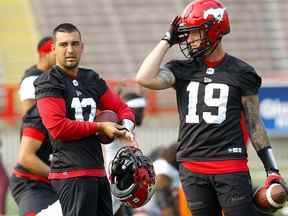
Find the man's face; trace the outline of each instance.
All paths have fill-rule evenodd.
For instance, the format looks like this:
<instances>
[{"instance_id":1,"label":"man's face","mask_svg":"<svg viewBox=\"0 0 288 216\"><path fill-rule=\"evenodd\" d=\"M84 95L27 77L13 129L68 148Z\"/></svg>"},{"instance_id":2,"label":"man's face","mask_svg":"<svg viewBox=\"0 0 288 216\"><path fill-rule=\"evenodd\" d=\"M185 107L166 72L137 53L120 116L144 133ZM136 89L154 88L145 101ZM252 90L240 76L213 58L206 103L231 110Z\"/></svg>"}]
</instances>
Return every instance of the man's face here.
<instances>
[{"instance_id":1,"label":"man's face","mask_svg":"<svg viewBox=\"0 0 288 216\"><path fill-rule=\"evenodd\" d=\"M190 45L192 49L196 49L199 48L202 42L204 33L202 32L204 31L199 30L195 30L190 32L187 39L187 43L190 44Z\"/></svg>"},{"instance_id":2,"label":"man's face","mask_svg":"<svg viewBox=\"0 0 288 216\"><path fill-rule=\"evenodd\" d=\"M56 64L63 68L64 69L69 69L67 70L73 69L77 67L79 63L83 49L83 44L79 33L75 31L75 32L68 33L64 32L57 32L55 36L54 49L56 57Z\"/></svg>"}]
</instances>

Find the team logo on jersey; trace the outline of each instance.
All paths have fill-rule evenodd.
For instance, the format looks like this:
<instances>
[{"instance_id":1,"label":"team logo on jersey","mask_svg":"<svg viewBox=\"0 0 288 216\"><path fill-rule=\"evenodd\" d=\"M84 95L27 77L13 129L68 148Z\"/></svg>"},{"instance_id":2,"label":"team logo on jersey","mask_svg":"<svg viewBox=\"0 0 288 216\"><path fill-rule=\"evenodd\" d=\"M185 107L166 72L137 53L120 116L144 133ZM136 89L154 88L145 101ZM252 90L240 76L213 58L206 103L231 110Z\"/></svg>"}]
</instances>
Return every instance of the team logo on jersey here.
<instances>
[{"instance_id":1,"label":"team logo on jersey","mask_svg":"<svg viewBox=\"0 0 288 216\"><path fill-rule=\"evenodd\" d=\"M212 82L212 79L207 77L204 77L204 83L208 83Z\"/></svg>"},{"instance_id":2,"label":"team logo on jersey","mask_svg":"<svg viewBox=\"0 0 288 216\"><path fill-rule=\"evenodd\" d=\"M226 9L227 8L211 8L205 11L204 12L204 16L203 14L204 19L206 19L210 16L208 15L212 15L218 23L223 20L224 13Z\"/></svg>"},{"instance_id":3,"label":"team logo on jersey","mask_svg":"<svg viewBox=\"0 0 288 216\"><path fill-rule=\"evenodd\" d=\"M72 82L74 86L78 86L79 84L77 80L73 80Z\"/></svg>"},{"instance_id":4,"label":"team logo on jersey","mask_svg":"<svg viewBox=\"0 0 288 216\"><path fill-rule=\"evenodd\" d=\"M242 148L229 148L228 151L230 153L242 153Z\"/></svg>"},{"instance_id":5,"label":"team logo on jersey","mask_svg":"<svg viewBox=\"0 0 288 216\"><path fill-rule=\"evenodd\" d=\"M76 94L78 97L82 95L81 91L77 90L76 89Z\"/></svg>"},{"instance_id":6,"label":"team logo on jersey","mask_svg":"<svg viewBox=\"0 0 288 216\"><path fill-rule=\"evenodd\" d=\"M215 69L213 68L207 68L206 73L206 74L211 75L213 75L215 71Z\"/></svg>"}]
</instances>

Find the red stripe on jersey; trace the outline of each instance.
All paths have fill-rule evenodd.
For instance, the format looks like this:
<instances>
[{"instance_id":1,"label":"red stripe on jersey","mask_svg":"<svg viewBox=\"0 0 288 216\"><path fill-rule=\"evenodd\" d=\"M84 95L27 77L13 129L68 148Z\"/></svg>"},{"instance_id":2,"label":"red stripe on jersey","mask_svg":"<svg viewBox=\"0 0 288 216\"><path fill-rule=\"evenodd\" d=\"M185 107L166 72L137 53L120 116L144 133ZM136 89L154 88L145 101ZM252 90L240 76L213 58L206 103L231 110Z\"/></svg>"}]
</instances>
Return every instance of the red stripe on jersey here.
<instances>
[{"instance_id":1,"label":"red stripe on jersey","mask_svg":"<svg viewBox=\"0 0 288 216\"><path fill-rule=\"evenodd\" d=\"M127 104L121 99L119 95L118 95L113 92L108 88L105 92L100 98L100 101L99 106L100 110L112 110L116 113L117 113L119 120L128 119L134 122L135 124L135 116L133 110L127 106Z\"/></svg>"},{"instance_id":2,"label":"red stripe on jersey","mask_svg":"<svg viewBox=\"0 0 288 216\"><path fill-rule=\"evenodd\" d=\"M38 129L34 128L32 128L26 127L28 128L23 128L22 132L22 136L25 136L30 137L37 140L41 142L43 142L44 138L45 138L45 134Z\"/></svg>"},{"instance_id":3,"label":"red stripe on jersey","mask_svg":"<svg viewBox=\"0 0 288 216\"><path fill-rule=\"evenodd\" d=\"M33 211L32 212L28 212L23 215L25 216L37 216L37 213Z\"/></svg>"},{"instance_id":4,"label":"red stripe on jersey","mask_svg":"<svg viewBox=\"0 0 288 216\"><path fill-rule=\"evenodd\" d=\"M43 123L48 130L51 135L54 139L67 140L71 140L78 139L96 134L97 128L96 122L80 121L73 120L66 118L66 111L65 100L62 98L49 97L45 97L37 100L37 107L41 116Z\"/></svg>"},{"instance_id":5,"label":"red stripe on jersey","mask_svg":"<svg viewBox=\"0 0 288 216\"><path fill-rule=\"evenodd\" d=\"M241 112L240 115L240 126L242 134L243 140L243 141L245 145L248 144L249 138L250 140L249 132L246 126L245 121L245 116L243 112Z\"/></svg>"},{"instance_id":6,"label":"red stripe on jersey","mask_svg":"<svg viewBox=\"0 0 288 216\"><path fill-rule=\"evenodd\" d=\"M16 170L15 168L14 173L14 175L17 177L25 178L26 179L35 181L45 183L47 183L45 184L49 183L48 179L42 176L26 172L25 172L21 170Z\"/></svg>"},{"instance_id":7,"label":"red stripe on jersey","mask_svg":"<svg viewBox=\"0 0 288 216\"><path fill-rule=\"evenodd\" d=\"M78 177L87 176L102 177L106 176L106 174L105 169L79 169L81 170L76 170L61 172L50 172L48 178L49 180L58 179L66 179Z\"/></svg>"},{"instance_id":8,"label":"red stripe on jersey","mask_svg":"<svg viewBox=\"0 0 288 216\"><path fill-rule=\"evenodd\" d=\"M203 174L221 174L237 172L244 172L248 171L247 159L243 160L232 160L212 161L185 161L181 162L182 165L193 172Z\"/></svg>"}]
</instances>

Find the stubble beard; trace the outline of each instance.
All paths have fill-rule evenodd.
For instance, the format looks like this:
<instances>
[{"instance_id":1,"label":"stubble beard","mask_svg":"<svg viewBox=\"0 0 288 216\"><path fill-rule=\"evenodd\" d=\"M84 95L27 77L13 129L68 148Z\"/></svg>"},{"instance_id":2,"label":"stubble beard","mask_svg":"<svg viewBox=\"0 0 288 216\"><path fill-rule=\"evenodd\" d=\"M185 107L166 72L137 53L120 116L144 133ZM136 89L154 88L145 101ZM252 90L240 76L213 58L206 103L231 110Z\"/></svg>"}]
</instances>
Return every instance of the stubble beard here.
<instances>
[{"instance_id":1,"label":"stubble beard","mask_svg":"<svg viewBox=\"0 0 288 216\"><path fill-rule=\"evenodd\" d=\"M79 62L77 62L72 64L66 63L65 62L64 68L68 69L69 70L77 68L79 64Z\"/></svg>"}]
</instances>

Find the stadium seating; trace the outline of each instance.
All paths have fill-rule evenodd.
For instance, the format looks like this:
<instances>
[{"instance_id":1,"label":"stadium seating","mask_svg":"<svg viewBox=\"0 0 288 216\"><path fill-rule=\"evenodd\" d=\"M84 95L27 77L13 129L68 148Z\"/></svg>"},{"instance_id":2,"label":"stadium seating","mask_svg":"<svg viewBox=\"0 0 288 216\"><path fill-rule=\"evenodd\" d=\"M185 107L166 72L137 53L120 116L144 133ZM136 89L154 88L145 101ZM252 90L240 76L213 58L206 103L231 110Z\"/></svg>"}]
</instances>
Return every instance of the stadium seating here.
<instances>
[{"instance_id":1,"label":"stadium seating","mask_svg":"<svg viewBox=\"0 0 288 216\"><path fill-rule=\"evenodd\" d=\"M32 0L38 24L42 33L48 33L57 24L61 22L72 22L78 25L83 33L86 44L86 50L83 64L97 68L106 77L122 78L124 74L129 77L133 77L141 61L162 36L168 27L168 23L175 15L180 13L188 1L164 0L152 0L138 1L122 0L118 1L108 0L84 0L80 1L74 0L67 1L59 0L42 1ZM232 25L232 33L225 40L225 46L232 54L237 55L253 64L260 73L268 77L270 73L281 75L288 66L286 41L287 41L287 28L285 23L288 18L284 10L288 8L288 1L272 0L245 0L237 1L223 0L230 13Z\"/></svg>"}]
</instances>

